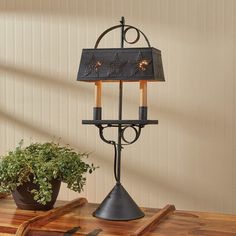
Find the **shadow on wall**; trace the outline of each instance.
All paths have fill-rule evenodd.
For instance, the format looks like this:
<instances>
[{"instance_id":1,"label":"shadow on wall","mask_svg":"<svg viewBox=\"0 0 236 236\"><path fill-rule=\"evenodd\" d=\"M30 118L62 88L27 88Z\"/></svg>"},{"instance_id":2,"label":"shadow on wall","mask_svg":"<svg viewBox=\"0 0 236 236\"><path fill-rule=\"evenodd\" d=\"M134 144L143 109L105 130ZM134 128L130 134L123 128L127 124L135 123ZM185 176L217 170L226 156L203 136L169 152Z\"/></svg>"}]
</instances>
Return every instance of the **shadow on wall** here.
<instances>
[{"instance_id":1,"label":"shadow on wall","mask_svg":"<svg viewBox=\"0 0 236 236\"><path fill-rule=\"evenodd\" d=\"M38 72L28 69L23 69L19 67L11 65L6 65L0 62L0 71L10 74L15 75L17 79L25 79L36 82L43 86L52 88L61 88L75 94L82 93L90 93L92 97L94 88L93 83L79 83L75 80L73 81L57 76L55 80L55 76L51 76ZM188 126L189 123L194 124L198 127L204 125L208 130L212 124L216 125L216 121L218 128L216 131L222 134L223 129L231 127L227 127L228 122L223 121L222 113L217 114L217 120L211 118L210 114L208 109L201 108L201 112L197 111L189 112L184 112L183 109L174 109L173 107L163 106L157 107L153 102L149 104L152 109L153 114L157 113L157 112L166 116L174 122L181 122L183 126ZM126 103L130 105L137 102L128 95L125 99ZM104 90L104 95L114 99L116 97L113 93L108 90Z\"/></svg>"},{"instance_id":2,"label":"shadow on wall","mask_svg":"<svg viewBox=\"0 0 236 236\"><path fill-rule=\"evenodd\" d=\"M203 25L205 17L199 18L199 11L206 16L208 15L208 10L204 1L185 1L181 0L163 1L163 2L154 0L149 2L151 4L146 4L141 0L132 1L122 0L118 1L112 0L101 3L95 0L94 1L74 0L66 1L68 0L55 0L51 1L45 0L38 1L26 0L21 1L13 0L7 0L3 1L0 1L0 12L5 13L9 13L29 15L45 15L57 17L64 17L73 18L84 17L86 21L88 16L90 21L98 22L98 19L108 23L110 21L118 23L117 16L121 17L125 12L132 22L140 22L140 24L145 24L145 28L150 32L150 29L157 26L152 22L157 20L156 15L163 15L174 16L172 17L166 17L158 18L157 25L159 24L159 31L163 25L167 29L171 28L174 30L180 30L179 20L183 28L185 25L186 17L189 17L189 12L195 12L190 16L194 24L188 27L188 31L199 31L199 25ZM227 4L222 1L222 8L230 9L232 2L231 1ZM209 9L214 8L215 5L220 4L216 1L209 1ZM210 26L207 31L211 33L212 29ZM185 8L182 7L183 1L187 7ZM113 15L109 15L112 11ZM174 21L170 21L173 17ZM223 30L221 34L224 34Z\"/></svg>"},{"instance_id":3,"label":"shadow on wall","mask_svg":"<svg viewBox=\"0 0 236 236\"><path fill-rule=\"evenodd\" d=\"M168 120L171 119L171 121L183 124L182 128L183 126L190 126L187 124L195 124L195 128L197 129L200 127L205 126L205 130L210 128L212 124L217 125L218 129L214 130L221 135L224 129L230 129L227 119L225 122L221 111L217 115L217 119L211 116L208 107L201 107L201 112L198 110L190 112L183 111L183 109L171 107L166 104L166 106L160 105L158 108L155 103L151 101L149 106L152 108L151 111L157 118L161 113L164 117L168 116ZM24 69L15 65L5 64L0 61L0 72L14 75L16 79L23 79L37 83L45 87L56 88L60 88L71 93L77 94L80 93L89 93L92 97L94 88L93 83L78 83L75 77L74 81L58 76L52 76L31 70L30 68ZM131 106L137 102L130 96L126 96L125 101ZM115 99L116 95L108 90L104 90L104 95L110 98ZM194 105L190 108L196 107L200 107L197 105ZM182 107L184 107L184 105L181 101ZM206 134L210 132L206 130ZM165 86L168 87L168 85Z\"/></svg>"},{"instance_id":4,"label":"shadow on wall","mask_svg":"<svg viewBox=\"0 0 236 236\"><path fill-rule=\"evenodd\" d=\"M1 62L0 63L0 72L14 75L18 79L26 79L32 82L32 81L38 83L43 86L53 88L61 88L64 90L70 91L70 93L80 93L93 92L93 87L89 86L85 83L81 83L78 87L78 82L69 80L58 75L55 80L55 76L50 76L47 74L45 74L31 70L30 68L24 69L15 65L6 64Z\"/></svg>"},{"instance_id":5,"label":"shadow on wall","mask_svg":"<svg viewBox=\"0 0 236 236\"><path fill-rule=\"evenodd\" d=\"M80 4L85 1L72 0L68 1L53 0L55 1L42 0L40 1L25 0L22 2L23 1L12 0L9 0L5 1L0 1L0 12L7 12L30 14L53 14L62 16L65 15L69 15L69 16L78 14L79 13L75 11L76 8L79 9L79 4ZM86 12L83 13L86 14Z\"/></svg>"},{"instance_id":6,"label":"shadow on wall","mask_svg":"<svg viewBox=\"0 0 236 236\"><path fill-rule=\"evenodd\" d=\"M73 17L84 16L86 17L90 15L92 16L95 11L98 13L97 16L102 18L102 14L99 15L99 12L104 12L104 5L99 2L95 0L91 1L77 0L69 0L71 1L63 0L55 0L51 1L45 0L38 1L26 0L21 1L13 0L8 0L4 1L0 1L0 12L8 13L21 14L33 14L35 15L40 14L52 16L69 17ZM112 6L112 2L114 5L116 1L111 1L107 1L107 13L111 13ZM104 13L103 18L107 20L108 15ZM118 6L122 5L118 2Z\"/></svg>"},{"instance_id":7,"label":"shadow on wall","mask_svg":"<svg viewBox=\"0 0 236 236\"><path fill-rule=\"evenodd\" d=\"M87 93L91 94L91 97L94 96L94 83L78 82L76 80L76 74L74 79L67 79L58 75L53 75L51 76L45 73L38 72L30 68L26 68L24 69L19 66L15 65L7 64L0 61L0 73L4 73L8 74L13 75L15 79L23 80L24 78L24 82L33 82L45 87L52 89L63 89L64 92L69 92L70 94ZM115 101L116 97L117 96L113 94L111 90L104 89L103 94L105 96L107 96ZM135 101L129 96L128 102L133 103L135 102Z\"/></svg>"},{"instance_id":8,"label":"shadow on wall","mask_svg":"<svg viewBox=\"0 0 236 236\"><path fill-rule=\"evenodd\" d=\"M178 193L186 196L186 199L194 199L201 202L203 201L208 203L208 206L213 208L214 204L214 196L209 196L209 193L207 196L201 195L196 196L191 192L187 190L183 187L182 189L180 185L176 185L171 181L160 177L155 175L155 172L148 172L143 169L138 169L134 166L128 165L130 166L125 166L123 171L136 178L136 183L140 182L144 182L150 186L150 184L154 190L160 188L166 192L173 193ZM28 131L36 133L41 136L51 140L59 136L55 133L52 133L49 131L35 125L31 124L1 110L0 113L0 119L5 120L15 125L20 129L28 130ZM97 164L104 167L105 166L108 168L112 168L113 164L113 159L109 157L105 156L101 151L97 151L96 154ZM64 140L62 137L61 142L63 144L69 144L78 150L86 150L86 147L82 147L77 144L74 140Z\"/></svg>"},{"instance_id":9,"label":"shadow on wall","mask_svg":"<svg viewBox=\"0 0 236 236\"><path fill-rule=\"evenodd\" d=\"M224 129L232 129L228 124L229 122L222 117L222 113L217 114L217 120L211 116L208 107L204 110L204 107L201 107L201 112L198 110L186 113L186 107L184 112L184 110L180 108L178 109L171 107L161 105L158 107L152 102L150 102L150 106L155 117L158 117L158 113L163 115L163 120L168 120L164 118L164 117L168 117L169 120L174 123L178 123L181 128L186 130L186 132L192 132L192 124L194 124L194 129L197 130L204 127L205 132L204 133L205 137L210 134L209 130L210 130L213 123L214 127L217 123L218 128L213 131L217 132L222 137L222 132L224 132ZM14 75L18 79L22 79L37 83L45 87L49 87L52 89L56 89L61 88L64 92L68 91L72 94L85 93L89 93L92 97L94 88L93 83L78 83L76 80L72 81L59 76L52 76L31 70L29 68L23 69L15 65L7 65L0 62L0 72ZM130 106L137 102L131 97L126 95L125 101ZM105 89L104 95L110 98L115 99L116 95L110 91Z\"/></svg>"},{"instance_id":10,"label":"shadow on wall","mask_svg":"<svg viewBox=\"0 0 236 236\"><path fill-rule=\"evenodd\" d=\"M173 124L175 123L180 129L184 129L185 132L194 134L195 131L204 128L204 139L210 134L211 129L211 124L218 122L218 128L216 131L220 137L228 123L223 121L223 117L219 113L217 120L212 120L208 110L197 112L185 112L181 109L175 109L172 107L156 106L154 103L151 105L154 115L158 110L162 116L163 120L167 120ZM13 74L16 79L24 79L28 81L33 81L43 86L48 86L51 88L60 88L71 93L89 93L93 94L93 88L92 84L80 83L79 84L75 81L67 80L64 78L56 77L41 73L28 69L23 69L14 65L5 65L0 63L0 71L9 74ZM136 177L137 181L146 183L150 185L154 188L162 188L165 192L176 193L186 196L186 199L194 199L200 202L207 202L210 207L214 208L214 196L208 193L208 194L201 193L201 195L196 195L180 184L177 186L167 179L159 177L161 176L156 177L154 172L147 172L141 169L137 169L132 165L124 166L124 171ZM21 129L32 131L48 139L53 139L60 136L55 130L51 131L25 121L20 118L1 110L0 113L0 118L6 120L11 123L18 126ZM104 166L110 167L113 165L112 158L105 156L101 151L97 151L96 156L101 164L104 163ZM63 137L61 141L64 145L70 143L70 145L80 150L85 150L88 148L79 146L74 139L63 140ZM131 97L127 97L126 102L131 107L134 101ZM106 91L106 96L113 98L115 98L115 95ZM194 131L191 127L194 122Z\"/></svg>"}]
</instances>

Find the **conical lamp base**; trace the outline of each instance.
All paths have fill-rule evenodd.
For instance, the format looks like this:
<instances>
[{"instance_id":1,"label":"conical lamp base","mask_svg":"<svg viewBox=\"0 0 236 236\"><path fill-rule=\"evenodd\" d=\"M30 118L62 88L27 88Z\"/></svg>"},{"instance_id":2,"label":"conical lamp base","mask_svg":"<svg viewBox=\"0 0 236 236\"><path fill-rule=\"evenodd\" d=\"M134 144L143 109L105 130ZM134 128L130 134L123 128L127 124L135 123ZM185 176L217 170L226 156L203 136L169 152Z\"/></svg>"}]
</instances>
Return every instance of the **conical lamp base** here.
<instances>
[{"instance_id":1,"label":"conical lamp base","mask_svg":"<svg viewBox=\"0 0 236 236\"><path fill-rule=\"evenodd\" d=\"M140 218L144 216L144 214L140 209L121 184L117 183L111 191L93 214L93 216L107 220L122 221L132 220Z\"/></svg>"}]
</instances>

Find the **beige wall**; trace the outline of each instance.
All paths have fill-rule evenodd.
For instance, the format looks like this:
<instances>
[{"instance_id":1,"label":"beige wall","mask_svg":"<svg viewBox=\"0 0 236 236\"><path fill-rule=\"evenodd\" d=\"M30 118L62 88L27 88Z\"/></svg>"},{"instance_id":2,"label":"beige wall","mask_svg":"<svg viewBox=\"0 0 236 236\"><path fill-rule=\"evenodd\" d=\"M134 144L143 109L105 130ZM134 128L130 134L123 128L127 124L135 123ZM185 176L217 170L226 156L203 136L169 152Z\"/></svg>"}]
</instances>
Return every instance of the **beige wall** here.
<instances>
[{"instance_id":1,"label":"beige wall","mask_svg":"<svg viewBox=\"0 0 236 236\"><path fill-rule=\"evenodd\" d=\"M131 146L125 148L123 152L123 170L122 174L123 184L138 203L144 206L161 207L168 203L174 203L178 209L191 209L232 213L236 213L236 147L236 77L236 2L232 0L122 0L118 1L112 0L87 1L75 0L0 0L0 152L4 153L15 146L22 137L27 143L31 140L48 140L61 137L62 141L82 151L93 151L91 160L101 167L94 175L88 177L87 185L83 194L92 202L100 202L112 187L114 183L112 171L113 149L100 141L96 127L81 126L81 120L91 118L93 102L93 84L75 82L82 48L93 48L96 39L103 30L117 23L123 14L128 24L134 25L143 30L149 38L153 46L162 50L166 82L149 84L149 118L159 119L159 125L146 127L139 141ZM136 118L138 105L138 84L125 84L125 118ZM104 89L104 118L116 118L117 84L105 84ZM119 31L105 38L101 45L106 47L119 47ZM70 199L79 196L63 187L60 195L60 199Z\"/></svg>"}]
</instances>

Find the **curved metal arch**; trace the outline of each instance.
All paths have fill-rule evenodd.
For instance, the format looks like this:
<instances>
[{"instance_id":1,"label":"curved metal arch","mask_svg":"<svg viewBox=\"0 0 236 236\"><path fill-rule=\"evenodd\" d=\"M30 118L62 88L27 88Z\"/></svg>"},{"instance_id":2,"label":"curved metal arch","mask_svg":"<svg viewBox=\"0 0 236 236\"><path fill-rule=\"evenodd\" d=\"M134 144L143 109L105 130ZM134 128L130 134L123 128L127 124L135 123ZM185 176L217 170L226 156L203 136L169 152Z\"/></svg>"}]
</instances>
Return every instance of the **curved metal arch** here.
<instances>
[{"instance_id":1,"label":"curved metal arch","mask_svg":"<svg viewBox=\"0 0 236 236\"><path fill-rule=\"evenodd\" d=\"M124 31L124 39L127 43L132 44L136 43L136 41L137 43L140 37L140 33L142 34L148 45L148 47L151 47L150 43L147 37L142 31L135 27L130 25L124 25L120 24L122 25L116 25L112 27L109 28L102 33L98 38L95 44L94 48L97 49L98 46L102 38L109 32L115 29L123 27L127 27ZM137 33L137 37L134 41L130 42L126 40L125 35L130 29L135 29Z\"/></svg>"}]
</instances>

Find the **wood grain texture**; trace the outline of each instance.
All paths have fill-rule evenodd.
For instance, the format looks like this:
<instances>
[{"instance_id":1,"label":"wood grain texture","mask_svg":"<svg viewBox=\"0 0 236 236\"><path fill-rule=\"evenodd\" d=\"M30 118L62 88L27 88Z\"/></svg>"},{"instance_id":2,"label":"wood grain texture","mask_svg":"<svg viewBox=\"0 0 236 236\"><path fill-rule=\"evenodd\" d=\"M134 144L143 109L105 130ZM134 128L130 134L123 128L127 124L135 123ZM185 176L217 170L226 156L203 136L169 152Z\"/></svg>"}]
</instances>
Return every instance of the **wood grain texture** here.
<instances>
[{"instance_id":1,"label":"wood grain texture","mask_svg":"<svg viewBox=\"0 0 236 236\"><path fill-rule=\"evenodd\" d=\"M236 236L236 216L196 212L176 211L162 219L156 226L152 227L151 231L140 235L151 236L191 236L201 235L206 236ZM156 209L144 208L145 216L144 218L138 220L126 222L119 222L105 221L92 217L92 212L96 209L97 205L93 204L88 204L83 207L79 211L75 209L72 213L63 216L55 221L43 226L37 227L36 225L33 230L37 230L38 236L41 236L40 230L42 234L45 229L50 236L50 231L64 232L67 230L76 226L80 226L81 230L74 235L85 235L96 228L101 228L102 232L98 235L105 236L125 236L132 235L156 214L161 210ZM32 230L32 236L34 235Z\"/></svg>"},{"instance_id":2,"label":"wood grain texture","mask_svg":"<svg viewBox=\"0 0 236 236\"><path fill-rule=\"evenodd\" d=\"M80 236L88 234L96 229L100 229L102 230L97 236L125 236L132 235L149 222L153 222L153 219L167 211L173 210L173 207L167 207L162 209L148 208L142 208L145 214L145 217L138 220L122 222L108 221L99 219L92 216L93 211L97 208L97 204L86 203L85 205L74 208L71 211L57 217L53 218L53 220L46 218L43 221L42 218L45 214L45 212L36 212L16 209L13 200L10 199L0 200L0 235L15 235L18 227L25 221L30 221L36 217L38 218L38 221L34 221L26 235L29 236L61 236L75 227L79 227L77 232L72 235L76 236ZM140 235L151 236L205 236L236 236L236 216L234 215L207 213L205 212L181 211L177 210L169 214L165 215L165 217L155 225L152 225L150 231ZM57 202L58 206L66 206L66 202Z\"/></svg>"},{"instance_id":3,"label":"wood grain texture","mask_svg":"<svg viewBox=\"0 0 236 236\"><path fill-rule=\"evenodd\" d=\"M22 223L18 228L16 234L16 236L26 236L30 229L34 223L40 224L44 224L51 221L55 218L57 218L66 213L72 211L73 208L82 206L83 205L88 202L87 201L85 198L79 198L67 203L66 204L62 206L40 214L40 215L30 219Z\"/></svg>"},{"instance_id":4,"label":"wood grain texture","mask_svg":"<svg viewBox=\"0 0 236 236\"><path fill-rule=\"evenodd\" d=\"M161 220L164 220L164 217L171 213L175 211L175 206L173 205L168 205L161 209L149 219L139 228L133 233L131 233L131 236L141 236L150 231L152 228L153 227L159 224Z\"/></svg>"}]
</instances>

